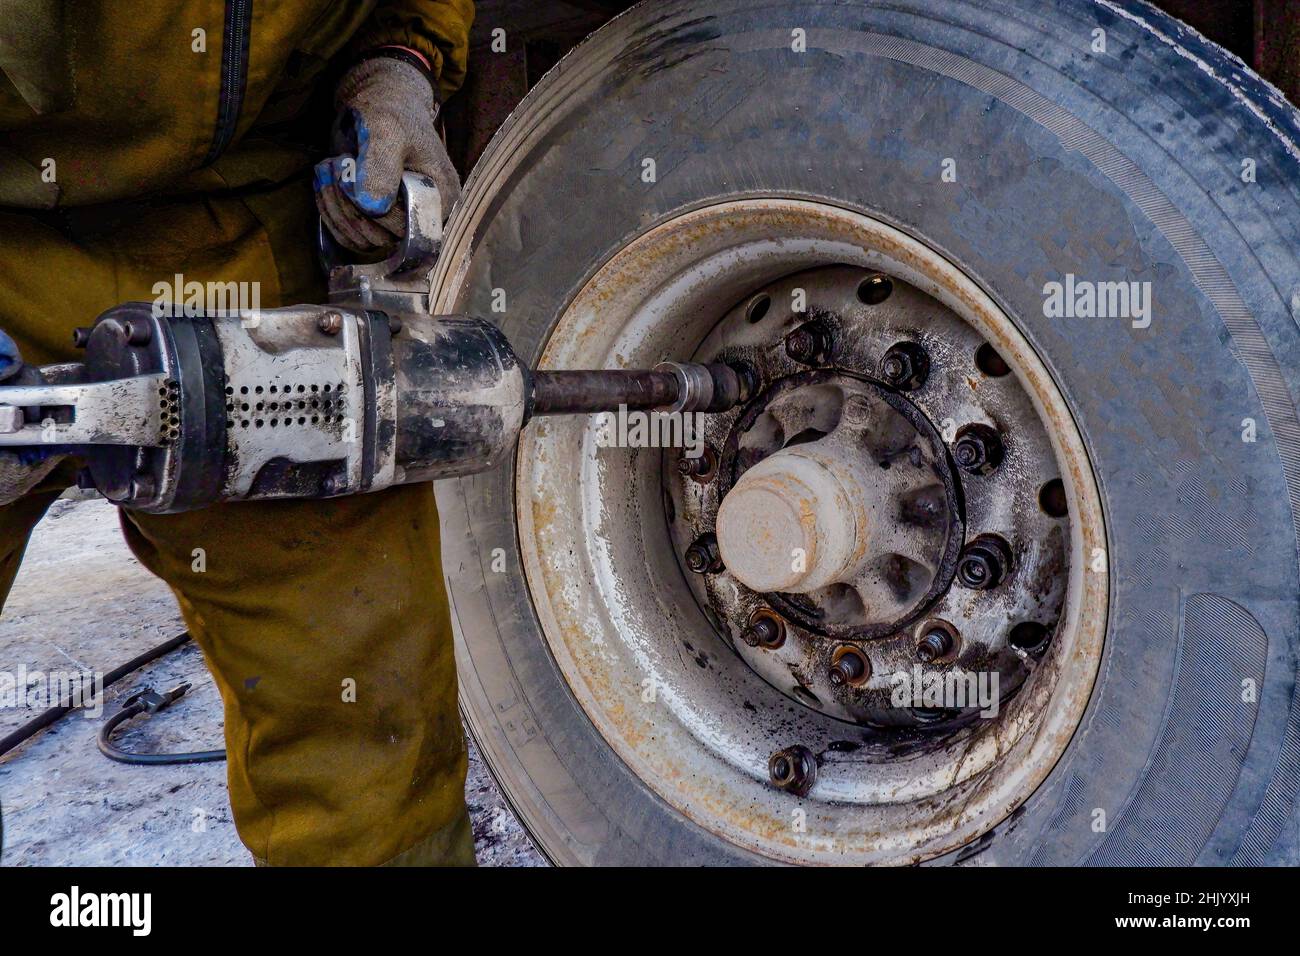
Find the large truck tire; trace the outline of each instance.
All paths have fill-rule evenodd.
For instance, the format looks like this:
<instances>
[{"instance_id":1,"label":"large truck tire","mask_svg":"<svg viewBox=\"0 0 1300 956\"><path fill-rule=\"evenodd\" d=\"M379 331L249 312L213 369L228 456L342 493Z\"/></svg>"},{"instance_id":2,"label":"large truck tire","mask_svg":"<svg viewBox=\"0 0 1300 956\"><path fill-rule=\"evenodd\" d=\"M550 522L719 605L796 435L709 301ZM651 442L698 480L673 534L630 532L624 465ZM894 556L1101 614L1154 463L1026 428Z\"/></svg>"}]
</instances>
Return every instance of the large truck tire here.
<instances>
[{"instance_id":1,"label":"large truck tire","mask_svg":"<svg viewBox=\"0 0 1300 956\"><path fill-rule=\"evenodd\" d=\"M477 165L451 222L434 287L434 310L491 316L526 360L553 367L640 366L649 361L740 357L759 365L767 403L710 423L720 459L712 487L677 474L674 450L602 447L593 421L532 423L510 468L440 486L445 571L456 621L462 710L493 775L541 849L557 864L899 863L1229 865L1299 863L1300 707L1297 696L1300 499L1300 116L1238 59L1138 0L898 0L894 2L671 0L637 5L574 50L529 94ZM767 593L687 569L684 552L743 472L735 450L754 447L759 419L820 421L817 400L794 412L789 389L812 389L836 405L835 422L802 430L816 441L860 415L903 415L920 450L978 420L1002 429L1006 459L992 475L964 473L940 450L929 464L958 497L938 501L962 545L995 528L1016 573L996 591L961 590L952 578L952 535L935 537L908 566L926 592L868 600L836 583L853 607L822 607L826 594ZM959 666L999 671L1005 693L997 718L924 707L882 711L887 680L937 616L958 624ZM881 370L885 351L898 340L928 349L929 380L909 391ZM741 639L759 604L783 617L785 645L754 648ZM831 330L827 355L801 364L788 334L812 318ZM825 677L845 652L866 657L871 676L852 687ZM790 458L788 433L771 447Z\"/></svg>"}]
</instances>

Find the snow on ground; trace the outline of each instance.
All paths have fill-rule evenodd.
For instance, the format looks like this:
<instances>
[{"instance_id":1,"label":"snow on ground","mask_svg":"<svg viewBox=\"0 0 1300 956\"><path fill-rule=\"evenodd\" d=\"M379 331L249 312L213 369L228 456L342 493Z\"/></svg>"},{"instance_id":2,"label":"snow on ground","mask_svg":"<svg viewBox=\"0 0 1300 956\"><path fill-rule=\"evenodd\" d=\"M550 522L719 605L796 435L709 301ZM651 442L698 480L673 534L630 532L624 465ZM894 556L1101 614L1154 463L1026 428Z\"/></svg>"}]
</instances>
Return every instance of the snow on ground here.
<instances>
[{"instance_id":1,"label":"snow on ground","mask_svg":"<svg viewBox=\"0 0 1300 956\"><path fill-rule=\"evenodd\" d=\"M4 813L0 865L251 865L251 858L236 836L226 791L224 762L181 766L142 767L119 764L102 757L95 744L99 719L74 712L0 760L0 812ZM121 538L116 509L102 500L58 500L36 531L0 622L0 671L15 673L19 670L107 671L184 630L170 591L137 563ZM158 717L134 722L114 737L128 749L180 751L222 747L222 704L196 645L188 644L109 688L104 712L111 714L123 698L149 685L161 692L187 680L194 689ZM467 796L480 864L514 866L546 865L508 808L471 743ZM0 707L0 738L8 734L44 708Z\"/></svg>"}]
</instances>

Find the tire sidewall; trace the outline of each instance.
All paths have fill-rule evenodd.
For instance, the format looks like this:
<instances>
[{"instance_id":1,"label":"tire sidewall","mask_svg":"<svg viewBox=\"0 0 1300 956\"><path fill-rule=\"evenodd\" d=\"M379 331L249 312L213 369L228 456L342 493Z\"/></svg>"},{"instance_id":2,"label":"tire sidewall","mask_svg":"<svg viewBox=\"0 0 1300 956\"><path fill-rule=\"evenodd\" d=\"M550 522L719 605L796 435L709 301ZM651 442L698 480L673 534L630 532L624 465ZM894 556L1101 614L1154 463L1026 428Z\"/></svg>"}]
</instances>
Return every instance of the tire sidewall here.
<instances>
[{"instance_id":1,"label":"tire sidewall","mask_svg":"<svg viewBox=\"0 0 1300 956\"><path fill-rule=\"evenodd\" d=\"M1187 863L1228 861L1246 847L1255 863L1295 854L1295 782L1282 776L1294 718L1298 576L1296 527L1283 455L1299 452L1275 397L1294 403L1300 339L1291 311L1298 161L1244 92L1212 77L1185 56L1225 71L1226 55L1138 4L916 3L868 4L657 3L617 18L537 88L482 162L452 223L436 298L443 309L497 319L521 357L536 360L557 317L594 271L633 237L688 210L742 196L782 196L831 202L884 220L939 250L985 288L1039 351L1073 410L1104 499L1111 603L1104 656L1088 711L1062 762L1028 802L978 844L982 863ZM548 652L521 575L488 573L484 554L504 545L517 560L512 468L442 487L451 593L483 595L474 619L460 618L461 668L471 726L511 798L550 855L565 861L723 863L753 860L675 814L618 761L575 703ZM1045 315L1044 285L1070 275L1082 280L1151 283L1151 322ZM1206 288L1205 263L1180 254L1183 223L1205 246L1256 322L1258 342L1220 312ZM1031 93L1057 106L1126 162L1103 170L1075 139L1044 125ZM1004 78L990 93L987 75L945 76L917 48L941 51ZM905 40L906 59L860 51L871 35ZM546 772L504 766L542 739ZM1133 182L1135 171L1179 216L1175 222ZM1243 154L1260 170L1253 190L1237 176ZM1108 54L1090 52L1094 29L1106 30ZM528 104L548 107L530 130ZM802 29L808 49L792 49L792 31ZM954 161L956 182L944 182L945 159Z\"/></svg>"}]
</instances>

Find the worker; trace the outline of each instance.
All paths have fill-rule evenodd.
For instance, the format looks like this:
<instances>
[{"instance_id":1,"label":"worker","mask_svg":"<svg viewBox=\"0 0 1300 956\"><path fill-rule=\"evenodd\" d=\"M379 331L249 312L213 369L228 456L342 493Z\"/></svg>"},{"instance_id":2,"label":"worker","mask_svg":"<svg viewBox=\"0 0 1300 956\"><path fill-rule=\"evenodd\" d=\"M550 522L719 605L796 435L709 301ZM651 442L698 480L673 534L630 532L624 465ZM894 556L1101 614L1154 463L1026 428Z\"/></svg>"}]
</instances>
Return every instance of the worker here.
<instances>
[{"instance_id":1,"label":"worker","mask_svg":"<svg viewBox=\"0 0 1300 956\"><path fill-rule=\"evenodd\" d=\"M0 326L13 337L0 342L0 379L32 374L30 366L76 359L71 331L123 300L153 301L159 282L249 282L263 307L323 301L327 290L315 257L317 212L343 246L366 253L390 243L402 227L394 204L403 168L428 174L440 186L448 209L460 186L434 125L438 104L463 82L473 10L471 0L316 0L267 6L241 0L147 4L21 0L6 6L0 59ZM120 514L127 543L142 564L169 584L223 696L230 796L236 828L257 862L271 865L473 865L473 840L463 794L467 755L458 713L450 618L440 563L439 528L432 487L423 484L336 500L241 503L176 515ZM76 474L73 461L24 458L0 457L0 601L8 594L33 527Z\"/></svg>"}]
</instances>

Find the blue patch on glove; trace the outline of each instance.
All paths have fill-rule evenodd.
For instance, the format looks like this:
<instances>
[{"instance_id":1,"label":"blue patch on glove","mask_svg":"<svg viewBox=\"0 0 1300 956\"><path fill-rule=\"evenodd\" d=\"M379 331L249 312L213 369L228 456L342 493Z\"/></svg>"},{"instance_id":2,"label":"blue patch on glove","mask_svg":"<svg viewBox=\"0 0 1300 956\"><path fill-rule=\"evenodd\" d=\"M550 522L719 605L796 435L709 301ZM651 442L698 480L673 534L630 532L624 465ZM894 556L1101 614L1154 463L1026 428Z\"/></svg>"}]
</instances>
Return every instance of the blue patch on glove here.
<instances>
[{"instance_id":1,"label":"blue patch on glove","mask_svg":"<svg viewBox=\"0 0 1300 956\"><path fill-rule=\"evenodd\" d=\"M317 164L314 168L314 191L318 193L327 187L335 184L335 176L333 167L334 159L326 159Z\"/></svg>"},{"instance_id":2,"label":"blue patch on glove","mask_svg":"<svg viewBox=\"0 0 1300 956\"><path fill-rule=\"evenodd\" d=\"M4 332L0 330L0 381L9 378L21 370L23 363L16 343Z\"/></svg>"},{"instance_id":3,"label":"blue patch on glove","mask_svg":"<svg viewBox=\"0 0 1300 956\"><path fill-rule=\"evenodd\" d=\"M11 337L0 330L0 382L3 382L20 372L24 366L18 347ZM64 454L67 450L57 447L46 447L25 446L10 449L0 453L15 455L24 466L34 466L57 454Z\"/></svg>"},{"instance_id":4,"label":"blue patch on glove","mask_svg":"<svg viewBox=\"0 0 1300 956\"><path fill-rule=\"evenodd\" d=\"M351 110L348 117L349 121L343 131L346 140L356 158L355 178L338 177L335 169L338 185L345 195L367 215L373 218L384 214L391 210L397 199L397 190L384 194L376 194L368 188L369 172L368 157L371 137L365 120L357 111Z\"/></svg>"}]
</instances>

